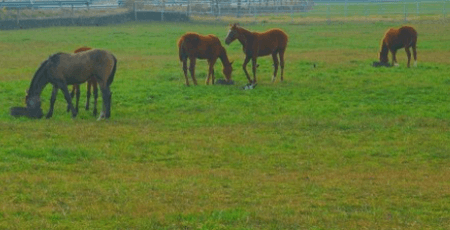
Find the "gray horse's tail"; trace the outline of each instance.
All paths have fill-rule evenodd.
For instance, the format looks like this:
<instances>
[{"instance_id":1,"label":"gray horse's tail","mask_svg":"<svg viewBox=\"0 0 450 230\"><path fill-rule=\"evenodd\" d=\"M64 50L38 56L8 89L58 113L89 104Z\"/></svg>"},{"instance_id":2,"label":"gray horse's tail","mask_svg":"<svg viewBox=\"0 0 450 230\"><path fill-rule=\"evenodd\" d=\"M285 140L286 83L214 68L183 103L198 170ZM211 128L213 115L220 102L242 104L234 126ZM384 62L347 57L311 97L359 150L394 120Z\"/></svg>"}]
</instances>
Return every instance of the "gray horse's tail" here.
<instances>
[{"instance_id":1,"label":"gray horse's tail","mask_svg":"<svg viewBox=\"0 0 450 230\"><path fill-rule=\"evenodd\" d=\"M117 60L113 54L112 56L114 60L114 64L113 69L107 81L107 84L108 86L111 85L114 79L115 73L116 72Z\"/></svg>"}]
</instances>

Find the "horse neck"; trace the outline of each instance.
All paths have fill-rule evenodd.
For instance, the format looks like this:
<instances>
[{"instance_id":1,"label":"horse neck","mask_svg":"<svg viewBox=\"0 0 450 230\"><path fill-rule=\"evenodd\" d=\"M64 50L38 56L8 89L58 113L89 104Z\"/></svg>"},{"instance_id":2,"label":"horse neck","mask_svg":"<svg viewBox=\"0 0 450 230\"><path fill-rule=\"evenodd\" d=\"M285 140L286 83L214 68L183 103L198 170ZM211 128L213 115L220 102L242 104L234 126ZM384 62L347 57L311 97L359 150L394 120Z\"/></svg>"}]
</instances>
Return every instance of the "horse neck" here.
<instances>
[{"instance_id":1,"label":"horse neck","mask_svg":"<svg viewBox=\"0 0 450 230\"><path fill-rule=\"evenodd\" d=\"M388 52L389 50L387 45L385 41L383 39L380 52L380 57L382 54L384 58L385 55L387 58Z\"/></svg>"},{"instance_id":2,"label":"horse neck","mask_svg":"<svg viewBox=\"0 0 450 230\"><path fill-rule=\"evenodd\" d=\"M239 30L239 34L242 35L238 37L238 39L243 46L246 46L247 45L247 41L253 37L253 36L252 32L249 31L241 27L237 30Z\"/></svg>"},{"instance_id":3,"label":"horse neck","mask_svg":"<svg viewBox=\"0 0 450 230\"><path fill-rule=\"evenodd\" d=\"M222 47L220 47L221 51L219 55L219 58L222 62L223 66L228 66L230 65L230 61L229 60L226 52L224 48L225 47L220 46Z\"/></svg>"},{"instance_id":4,"label":"horse neck","mask_svg":"<svg viewBox=\"0 0 450 230\"><path fill-rule=\"evenodd\" d=\"M39 69L34 76L31 82L30 87L28 91L28 95L31 97L35 96L39 96L44 88L48 82L48 80L47 80L43 70L41 69Z\"/></svg>"}]
</instances>

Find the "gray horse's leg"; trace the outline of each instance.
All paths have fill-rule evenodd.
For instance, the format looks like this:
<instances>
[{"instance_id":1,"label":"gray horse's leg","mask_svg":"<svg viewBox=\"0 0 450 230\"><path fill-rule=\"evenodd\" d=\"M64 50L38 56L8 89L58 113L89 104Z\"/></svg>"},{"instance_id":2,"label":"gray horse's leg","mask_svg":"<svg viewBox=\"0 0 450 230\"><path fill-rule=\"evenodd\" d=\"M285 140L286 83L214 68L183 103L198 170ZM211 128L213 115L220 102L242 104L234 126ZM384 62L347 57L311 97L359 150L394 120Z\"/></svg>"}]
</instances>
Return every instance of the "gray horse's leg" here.
<instances>
[{"instance_id":1,"label":"gray horse's leg","mask_svg":"<svg viewBox=\"0 0 450 230\"><path fill-rule=\"evenodd\" d=\"M52 117L53 112L54 108L54 105L55 103L58 90L58 87L55 85L53 85L52 96L51 94L50 104L50 108L46 116L47 119L51 117ZM69 105L68 107L70 108Z\"/></svg>"},{"instance_id":2,"label":"gray horse's leg","mask_svg":"<svg viewBox=\"0 0 450 230\"><path fill-rule=\"evenodd\" d=\"M75 108L73 106L71 97L67 86L65 82L62 82L58 84L59 88L63 91L64 95L69 107L72 112L72 116L74 119L77 115L77 112Z\"/></svg>"}]
</instances>

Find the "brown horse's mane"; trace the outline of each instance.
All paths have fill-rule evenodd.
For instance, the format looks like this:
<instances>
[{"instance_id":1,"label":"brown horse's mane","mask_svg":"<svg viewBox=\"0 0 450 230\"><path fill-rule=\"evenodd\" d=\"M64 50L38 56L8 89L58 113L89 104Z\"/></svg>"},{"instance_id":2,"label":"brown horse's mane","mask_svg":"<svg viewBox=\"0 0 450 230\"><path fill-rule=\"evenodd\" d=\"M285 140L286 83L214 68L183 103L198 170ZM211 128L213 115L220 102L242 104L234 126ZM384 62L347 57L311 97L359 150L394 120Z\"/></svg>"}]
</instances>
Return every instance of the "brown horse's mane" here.
<instances>
[{"instance_id":1,"label":"brown horse's mane","mask_svg":"<svg viewBox=\"0 0 450 230\"><path fill-rule=\"evenodd\" d=\"M222 62L225 67L225 65L230 66L231 64L231 63L228 58L225 48L222 45L221 48L221 53L219 54L219 58Z\"/></svg>"}]
</instances>

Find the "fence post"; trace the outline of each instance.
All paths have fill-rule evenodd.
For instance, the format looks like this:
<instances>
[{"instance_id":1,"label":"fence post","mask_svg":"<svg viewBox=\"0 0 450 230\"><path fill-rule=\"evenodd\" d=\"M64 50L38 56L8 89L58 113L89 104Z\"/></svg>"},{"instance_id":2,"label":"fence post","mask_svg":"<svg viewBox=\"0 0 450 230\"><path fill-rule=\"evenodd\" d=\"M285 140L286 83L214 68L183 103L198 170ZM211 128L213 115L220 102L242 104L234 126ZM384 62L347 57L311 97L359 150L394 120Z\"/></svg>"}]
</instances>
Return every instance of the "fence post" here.
<instances>
[{"instance_id":1,"label":"fence post","mask_svg":"<svg viewBox=\"0 0 450 230\"><path fill-rule=\"evenodd\" d=\"M327 17L327 23L330 24L330 8L328 3L327 5L327 9L326 13Z\"/></svg>"},{"instance_id":2,"label":"fence post","mask_svg":"<svg viewBox=\"0 0 450 230\"><path fill-rule=\"evenodd\" d=\"M293 17L294 15L293 6L292 5L290 6L291 12L291 23L295 22L294 21Z\"/></svg>"},{"instance_id":3,"label":"fence post","mask_svg":"<svg viewBox=\"0 0 450 230\"><path fill-rule=\"evenodd\" d=\"M416 13L418 17L419 15L419 4L418 0L416 0Z\"/></svg>"},{"instance_id":4,"label":"fence post","mask_svg":"<svg viewBox=\"0 0 450 230\"><path fill-rule=\"evenodd\" d=\"M164 17L165 5L165 0L162 1L161 17L161 21L164 21Z\"/></svg>"},{"instance_id":5,"label":"fence post","mask_svg":"<svg viewBox=\"0 0 450 230\"><path fill-rule=\"evenodd\" d=\"M404 4L404 21L407 22L407 15L406 4Z\"/></svg>"},{"instance_id":6,"label":"fence post","mask_svg":"<svg viewBox=\"0 0 450 230\"><path fill-rule=\"evenodd\" d=\"M347 17L347 10L348 12L347 5L347 0L345 0L344 11L344 16Z\"/></svg>"},{"instance_id":7,"label":"fence post","mask_svg":"<svg viewBox=\"0 0 450 230\"><path fill-rule=\"evenodd\" d=\"M237 18L241 17L240 16L241 1L242 0L238 0L237 5Z\"/></svg>"},{"instance_id":8,"label":"fence post","mask_svg":"<svg viewBox=\"0 0 450 230\"><path fill-rule=\"evenodd\" d=\"M190 0L187 0L187 16L190 17Z\"/></svg>"},{"instance_id":9,"label":"fence post","mask_svg":"<svg viewBox=\"0 0 450 230\"><path fill-rule=\"evenodd\" d=\"M257 18L257 14L256 10L257 12L256 6L256 4L253 8L254 18L255 24L257 21L256 16Z\"/></svg>"},{"instance_id":10,"label":"fence post","mask_svg":"<svg viewBox=\"0 0 450 230\"><path fill-rule=\"evenodd\" d=\"M214 8L213 4L214 6L213 1L214 0L210 0L210 4L211 16L215 15L214 14L214 11L213 6Z\"/></svg>"},{"instance_id":11,"label":"fence post","mask_svg":"<svg viewBox=\"0 0 450 230\"><path fill-rule=\"evenodd\" d=\"M133 6L134 16L134 20L137 21L137 13L136 6L136 2L133 2Z\"/></svg>"},{"instance_id":12,"label":"fence post","mask_svg":"<svg viewBox=\"0 0 450 230\"><path fill-rule=\"evenodd\" d=\"M71 19L73 25L74 23L74 6L72 3L71 8Z\"/></svg>"},{"instance_id":13,"label":"fence post","mask_svg":"<svg viewBox=\"0 0 450 230\"><path fill-rule=\"evenodd\" d=\"M278 17L278 10L279 0L275 0L276 8L276 14Z\"/></svg>"},{"instance_id":14,"label":"fence post","mask_svg":"<svg viewBox=\"0 0 450 230\"><path fill-rule=\"evenodd\" d=\"M17 14L16 19L16 23L19 24L20 12L20 8L17 8Z\"/></svg>"},{"instance_id":15,"label":"fence post","mask_svg":"<svg viewBox=\"0 0 450 230\"><path fill-rule=\"evenodd\" d=\"M446 17L445 4L446 3L445 0L443 2L443 19L445 20Z\"/></svg>"}]
</instances>

